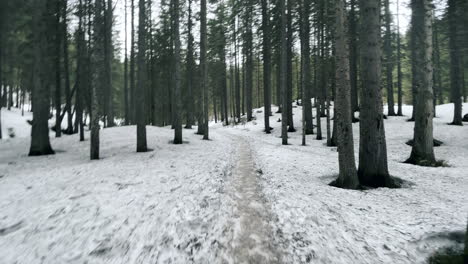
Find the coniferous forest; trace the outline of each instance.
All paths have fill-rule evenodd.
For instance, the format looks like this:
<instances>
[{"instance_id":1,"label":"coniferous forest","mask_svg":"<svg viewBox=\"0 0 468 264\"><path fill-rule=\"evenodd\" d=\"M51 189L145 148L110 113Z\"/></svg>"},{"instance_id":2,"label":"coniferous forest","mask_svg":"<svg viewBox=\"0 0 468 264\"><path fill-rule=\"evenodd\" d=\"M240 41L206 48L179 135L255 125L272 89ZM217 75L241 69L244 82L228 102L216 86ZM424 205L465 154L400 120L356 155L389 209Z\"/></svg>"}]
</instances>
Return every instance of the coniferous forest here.
<instances>
[{"instance_id":1,"label":"coniferous forest","mask_svg":"<svg viewBox=\"0 0 468 264\"><path fill-rule=\"evenodd\" d=\"M0 263L467 263L468 170L468 0L36 0L0 0Z\"/></svg>"}]
</instances>

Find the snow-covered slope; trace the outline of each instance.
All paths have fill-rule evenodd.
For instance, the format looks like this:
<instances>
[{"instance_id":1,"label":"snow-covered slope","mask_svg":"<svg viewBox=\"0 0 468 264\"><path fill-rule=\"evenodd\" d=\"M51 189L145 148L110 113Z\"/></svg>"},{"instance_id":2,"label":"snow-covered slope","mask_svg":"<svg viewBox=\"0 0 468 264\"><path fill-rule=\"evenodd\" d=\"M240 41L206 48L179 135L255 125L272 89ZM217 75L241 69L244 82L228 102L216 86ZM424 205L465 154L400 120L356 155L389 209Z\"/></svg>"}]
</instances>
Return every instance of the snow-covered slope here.
<instances>
[{"instance_id":1,"label":"snow-covered slope","mask_svg":"<svg viewBox=\"0 0 468 264\"><path fill-rule=\"evenodd\" d=\"M255 110L257 120L245 126L230 128L228 132L244 136L249 140L254 149L258 168L262 170L264 182L264 193L278 218L277 229L287 247L288 259L290 263L425 263L428 257L438 248L452 243L446 238L449 232L458 231L465 232L468 208L467 202L468 198L468 126L460 127L447 125L452 119L453 105L442 105L437 107L437 116L434 120L436 138L443 141L444 145L435 149L436 158L444 160L451 166L446 168L430 168L415 166L403 163L409 156L411 148L404 143L412 138L414 122L405 122L409 117L390 117L385 122L390 173L414 184L403 189L391 189L383 188L365 191L344 190L328 186L338 173L337 149L324 146L326 139L319 141L315 140L315 135L307 135L307 146L301 146L301 107L294 108L294 121L298 132L289 134L289 146L282 146L280 136L281 132L280 113L270 118L270 123L274 128L272 135L263 135L263 109ZM359 132L359 122L353 125L354 131L356 160L358 160ZM411 115L411 106L404 106L404 114ZM322 121L323 133L325 137L325 117ZM468 104L464 104L464 109L468 109Z\"/></svg>"},{"instance_id":2,"label":"snow-covered slope","mask_svg":"<svg viewBox=\"0 0 468 264\"><path fill-rule=\"evenodd\" d=\"M307 146L301 146L301 107L294 108L297 133L290 133L290 146L281 146L279 115L271 117L272 135L263 134L263 109L255 109L256 121L234 127L223 127L218 123L211 126L211 141L204 141L191 130L184 130L184 139L189 143L176 146L169 143L174 133L170 128L148 127L148 143L153 152L135 153L135 127L120 127L101 130L102 161L89 161L89 141L79 142L77 135L54 138L51 132L51 144L58 154L45 157L28 157L30 126L17 110L9 111L2 109L2 124L5 131L9 127L15 128L16 138L0 140L0 263L235 263L230 251L240 224L233 200L242 199L243 194L236 195L232 190L234 167L238 160L240 141L249 144L256 167L260 170L258 196L266 201L265 209L271 218L268 222L283 263L423 263L438 248L451 243L446 237L446 233L465 230L467 214L468 127L447 126L451 119L452 105L442 105L437 108L438 116L435 120L435 137L445 143L436 150L436 158L445 160L450 166L445 168L423 168L402 163L409 155L411 148L404 143L412 137L413 123L406 122L407 117L391 117L385 121L390 173L413 184L405 188L354 191L331 188L328 184L337 172L337 149L324 146L325 140L317 141L314 134L307 136ZM354 129L357 158L359 124ZM404 113L409 116L412 107L405 105Z\"/></svg>"}]
</instances>

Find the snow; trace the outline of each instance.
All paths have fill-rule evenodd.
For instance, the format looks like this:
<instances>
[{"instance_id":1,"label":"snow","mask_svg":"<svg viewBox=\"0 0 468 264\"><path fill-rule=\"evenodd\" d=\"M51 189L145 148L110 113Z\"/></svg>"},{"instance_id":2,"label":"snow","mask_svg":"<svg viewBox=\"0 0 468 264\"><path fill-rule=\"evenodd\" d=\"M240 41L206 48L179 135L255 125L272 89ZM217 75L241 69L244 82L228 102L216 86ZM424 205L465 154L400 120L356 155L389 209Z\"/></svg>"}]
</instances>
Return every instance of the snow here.
<instances>
[{"instance_id":1,"label":"snow","mask_svg":"<svg viewBox=\"0 0 468 264\"><path fill-rule=\"evenodd\" d=\"M79 143L77 135L50 138L57 155L42 157L28 157L30 127L26 120L32 118L28 112L22 118L20 111L2 109L2 124L4 134L9 126L15 129L16 137L0 140L0 263L239 263L238 250L247 232L253 233L247 238L257 242L270 239L272 248L252 247L253 254L281 253L281 263L424 263L435 250L454 243L447 240L447 233L462 231L466 228L467 211L468 127L448 126L452 116L453 105L442 105L437 108L438 117L434 121L434 137L443 141L443 145L435 149L436 158L445 160L450 166L441 168L425 168L402 163L409 156L411 148L404 143L412 137L414 123L406 122L407 117L390 117L385 122L390 173L411 183L401 189L382 188L364 191L344 190L328 186L337 173L337 149L324 146L326 140L317 141L314 134L307 136L307 146L301 146L301 107L294 108L297 133L290 133L290 145L281 147L279 113L271 117L272 135L263 134L263 109L255 109L256 120L244 125L223 127L219 124L211 124L210 141L204 141L191 130L184 130L185 145L172 145L173 130L147 126L150 153L135 153L135 127L118 127L101 130L101 161L89 161L89 141ZM259 231L245 224L250 220L264 223ZM358 122L354 127L356 158L358 154ZM251 152L252 164L245 161L246 152ZM248 218L248 213L254 214L258 208L262 215ZM411 107L405 105L404 114L410 115ZM247 187L255 183L254 193ZM243 172L251 168L249 176Z\"/></svg>"},{"instance_id":2,"label":"snow","mask_svg":"<svg viewBox=\"0 0 468 264\"><path fill-rule=\"evenodd\" d=\"M272 135L263 135L263 108L256 111L256 121L243 127L230 128L231 133L239 134L248 139L255 152L257 167L263 171L264 193L271 204L273 213L278 217L276 228L287 248L285 259L293 263L425 263L428 257L441 247L453 244L445 238L448 232L463 231L466 227L467 198L468 180L465 175L468 168L468 127L448 126L453 112L453 105L442 105L437 108L438 118L434 119L434 136L445 144L435 149L436 158L444 160L451 166L444 168L427 168L401 163L410 156L411 148L404 143L412 138L414 122L405 122L409 117L390 117L385 122L390 173L413 184L401 189L382 188L365 191L345 190L327 186L337 176L337 149L324 146L326 140L317 141L314 134L307 136L307 146L301 146L301 108L294 108L294 116L297 133L289 133L289 146L282 146L280 138L281 131L280 124L276 122L281 114L274 114L270 121L274 128ZM357 161L359 146L359 123L353 125L355 144L355 155ZM403 112L407 115L411 114L411 106L405 106ZM321 128L325 128L325 117ZM468 109L468 104L464 104L464 109Z\"/></svg>"}]
</instances>

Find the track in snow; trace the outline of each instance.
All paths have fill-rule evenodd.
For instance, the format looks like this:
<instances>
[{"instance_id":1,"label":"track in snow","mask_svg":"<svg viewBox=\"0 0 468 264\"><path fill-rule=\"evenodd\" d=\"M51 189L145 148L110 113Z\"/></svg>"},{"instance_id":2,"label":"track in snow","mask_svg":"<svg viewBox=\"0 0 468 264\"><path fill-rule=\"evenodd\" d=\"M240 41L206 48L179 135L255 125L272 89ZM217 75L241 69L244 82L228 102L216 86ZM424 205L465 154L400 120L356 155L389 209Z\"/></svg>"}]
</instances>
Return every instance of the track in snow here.
<instances>
[{"instance_id":1,"label":"track in snow","mask_svg":"<svg viewBox=\"0 0 468 264\"><path fill-rule=\"evenodd\" d=\"M235 220L233 234L233 239L230 244L229 253L232 257L234 263L281 263L281 254L274 242L274 238L273 231L269 223L271 217L271 213L262 195L262 189L258 181L258 176L255 170L253 159L250 147L246 140L239 136L238 156L239 155L237 163L233 170L232 177L227 188L227 192L234 202L234 214Z\"/></svg>"}]
</instances>

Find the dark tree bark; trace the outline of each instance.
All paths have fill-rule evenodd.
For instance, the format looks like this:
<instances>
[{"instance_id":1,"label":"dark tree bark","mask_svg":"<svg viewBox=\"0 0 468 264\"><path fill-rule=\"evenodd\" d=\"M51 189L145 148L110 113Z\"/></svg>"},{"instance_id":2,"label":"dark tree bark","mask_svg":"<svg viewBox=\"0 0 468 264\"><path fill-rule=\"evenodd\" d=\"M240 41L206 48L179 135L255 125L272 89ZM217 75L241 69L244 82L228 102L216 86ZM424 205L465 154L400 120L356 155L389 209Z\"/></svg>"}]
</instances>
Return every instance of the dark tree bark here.
<instances>
[{"instance_id":1,"label":"dark tree bark","mask_svg":"<svg viewBox=\"0 0 468 264\"><path fill-rule=\"evenodd\" d=\"M310 0L301 0L302 4L301 9L301 28L300 32L301 44L301 58L302 72L301 77L302 103L304 114L303 112L303 117L305 125L305 134L314 134L311 100L311 79L310 72L311 74L310 57L310 23L309 19L310 11Z\"/></svg>"},{"instance_id":2,"label":"dark tree bark","mask_svg":"<svg viewBox=\"0 0 468 264\"><path fill-rule=\"evenodd\" d=\"M209 124L208 107L209 103L207 81L208 78L207 63L207 5L206 0L201 0L200 25L200 61L201 83L201 88L203 92L203 112L204 120L203 139L208 141L209 137Z\"/></svg>"},{"instance_id":3,"label":"dark tree bark","mask_svg":"<svg viewBox=\"0 0 468 264\"><path fill-rule=\"evenodd\" d=\"M135 7L134 2L136 0L131 0L131 32L130 53L130 93L129 91L130 97L130 119L132 124L136 123L135 122L135 117L136 103L135 96L136 98L135 85L135 32L134 19L135 10L134 12Z\"/></svg>"},{"instance_id":4,"label":"dark tree bark","mask_svg":"<svg viewBox=\"0 0 468 264\"><path fill-rule=\"evenodd\" d=\"M145 58L146 48L146 5L145 0L139 0L139 13L138 36L138 49L137 62L138 66L137 77L137 89L135 94L137 97L135 108L136 106L137 139L137 152L147 152L146 122L145 99L146 84L147 82L146 62Z\"/></svg>"},{"instance_id":5,"label":"dark tree bark","mask_svg":"<svg viewBox=\"0 0 468 264\"><path fill-rule=\"evenodd\" d=\"M407 162L413 164L431 166L436 164L433 147L433 97L432 80L433 76L432 55L432 2L429 0L411 0L412 13L411 24L412 36L412 61L414 65L413 69L414 95L416 102L414 109L415 124L414 131L414 142L411 154Z\"/></svg>"},{"instance_id":6,"label":"dark tree bark","mask_svg":"<svg viewBox=\"0 0 468 264\"><path fill-rule=\"evenodd\" d=\"M61 124L62 120L61 119L61 68L60 64L61 60L61 45L62 33L60 20L62 11L61 6L62 0L56 0L55 3L56 3L55 38L55 47L56 51L55 56L55 82L56 80L55 89L55 136L60 138L62 133Z\"/></svg>"},{"instance_id":7,"label":"dark tree bark","mask_svg":"<svg viewBox=\"0 0 468 264\"><path fill-rule=\"evenodd\" d=\"M288 145L288 137L287 130L288 122L287 107L288 103L287 90L287 58L288 60L287 53L287 34L286 30L287 26L287 19L285 1L287 0L279 0L280 8L281 16L280 14L281 20L281 27L280 31L281 33L280 60L279 69L281 90L282 96L282 104L285 108L281 113L282 128L281 132L282 142L283 145ZM288 0L286 1L292 1Z\"/></svg>"},{"instance_id":8,"label":"dark tree bark","mask_svg":"<svg viewBox=\"0 0 468 264\"><path fill-rule=\"evenodd\" d=\"M293 39L292 16L292 10L293 0L287 0L287 59L287 71L286 75L287 83L287 91L286 96L287 96L286 100L285 109L287 112L288 132L294 132L297 130L294 128L293 111L292 105L293 99L293 73L292 69L293 63Z\"/></svg>"},{"instance_id":9,"label":"dark tree bark","mask_svg":"<svg viewBox=\"0 0 468 264\"><path fill-rule=\"evenodd\" d=\"M389 0L384 0L385 18L385 34L384 38L385 58L386 79L387 95L388 112L388 116L395 116L394 105L393 79L393 71L394 65L393 60L392 39L391 20L390 5Z\"/></svg>"},{"instance_id":10,"label":"dark tree bark","mask_svg":"<svg viewBox=\"0 0 468 264\"><path fill-rule=\"evenodd\" d=\"M361 47L364 52L361 52L362 78L360 117L360 134L359 165L358 172L360 184L373 187L393 186L388 170L387 154L385 134L383 119L383 105L381 91L381 59L380 36L380 5L379 1L360 0L361 24Z\"/></svg>"},{"instance_id":11,"label":"dark tree bark","mask_svg":"<svg viewBox=\"0 0 468 264\"><path fill-rule=\"evenodd\" d=\"M335 122L337 122L338 153L339 169L339 174L338 179L332 184L343 188L356 189L359 185L359 181L357 175L355 163L354 153L353 134L351 118L351 89L349 77L349 63L348 42L345 29L346 20L345 15L345 8L343 0L334 0L335 4L335 34L336 56L336 66L335 70L336 82L336 111Z\"/></svg>"},{"instance_id":12,"label":"dark tree bark","mask_svg":"<svg viewBox=\"0 0 468 264\"><path fill-rule=\"evenodd\" d=\"M65 97L66 102L65 107L65 111L67 114L67 125L66 134L73 134L73 124L72 103L72 98L70 82L69 59L68 45L67 20L67 6L68 0L63 0L62 7L63 8L62 13L62 24L63 50L64 66L65 88Z\"/></svg>"},{"instance_id":13,"label":"dark tree bark","mask_svg":"<svg viewBox=\"0 0 468 264\"><path fill-rule=\"evenodd\" d=\"M105 99L106 110L105 108L106 114L107 126L111 127L115 126L114 119L113 95L112 74L113 49L112 38L113 11L112 0L107 0L107 8L105 12L105 47L105 72L106 84L105 88L107 96Z\"/></svg>"},{"instance_id":14,"label":"dark tree bark","mask_svg":"<svg viewBox=\"0 0 468 264\"><path fill-rule=\"evenodd\" d=\"M349 23L349 50L350 72L351 93L352 121L357 123L358 119L355 116L355 112L359 111L358 92L358 44L357 46L358 38L358 32L357 28L358 20L356 16L356 0L350 0Z\"/></svg>"},{"instance_id":15,"label":"dark tree bark","mask_svg":"<svg viewBox=\"0 0 468 264\"><path fill-rule=\"evenodd\" d=\"M127 0L125 0L124 21L125 33L124 56L124 113L125 125L129 125L130 123L130 102L129 97L130 97L129 93L128 72L128 47L127 41L128 43L127 24Z\"/></svg>"},{"instance_id":16,"label":"dark tree bark","mask_svg":"<svg viewBox=\"0 0 468 264\"><path fill-rule=\"evenodd\" d=\"M246 85L245 90L246 94L243 96L246 100L247 122L252 121L252 111L253 105L252 101L253 93L253 75L254 71L253 62L253 38L252 27L253 5L252 0L247 0L247 9L245 17L245 27L246 31L245 38L245 51L246 63L245 65L246 69L245 74L246 72Z\"/></svg>"},{"instance_id":17,"label":"dark tree bark","mask_svg":"<svg viewBox=\"0 0 468 264\"><path fill-rule=\"evenodd\" d=\"M453 120L451 124L456 125L462 126L462 93L463 81L462 74L463 68L461 67L463 60L461 59L462 55L460 51L460 42L459 36L462 29L458 27L462 27L461 10L462 6L460 0L448 0L448 8L449 36L450 64L450 75L451 97L452 101L454 104L454 116Z\"/></svg>"},{"instance_id":18,"label":"dark tree bark","mask_svg":"<svg viewBox=\"0 0 468 264\"><path fill-rule=\"evenodd\" d=\"M49 137L48 119L49 111L50 85L51 84L49 76L52 68L52 54L50 44L53 37L48 27L54 23L54 15L49 13L51 9L50 2L45 0L38 0L34 2L33 24L33 28L32 32L35 45L33 45L33 84L32 91L33 117L31 135L31 143L29 152L29 156L33 156L55 154L50 144Z\"/></svg>"},{"instance_id":19,"label":"dark tree bark","mask_svg":"<svg viewBox=\"0 0 468 264\"><path fill-rule=\"evenodd\" d=\"M99 136L100 130L100 126L99 121L101 117L101 113L98 94L101 94L103 87L105 87L105 37L105 20L104 15L105 9L103 0L95 0L94 11L94 33L92 36L93 43L92 47L93 47L91 59L92 61L92 67L91 71L92 76L91 99L91 138L90 142L91 146L90 151L90 156L91 160L96 160L100 158L100 140Z\"/></svg>"},{"instance_id":20,"label":"dark tree bark","mask_svg":"<svg viewBox=\"0 0 468 264\"><path fill-rule=\"evenodd\" d=\"M79 132L80 136L80 141L84 141L84 133L83 114L86 86L86 73L85 69L86 59L86 48L84 28L83 23L85 12L84 14L83 0L80 0L78 8L78 18L79 18L77 34L77 58L76 81L77 92L75 100L76 119L75 133Z\"/></svg>"},{"instance_id":21,"label":"dark tree bark","mask_svg":"<svg viewBox=\"0 0 468 264\"><path fill-rule=\"evenodd\" d=\"M403 116L402 106L403 104L403 100L402 81L402 71L401 56L402 58L401 49L401 42L399 16L399 1L397 0L397 80L398 100L398 108L397 115L399 116Z\"/></svg>"},{"instance_id":22,"label":"dark tree bark","mask_svg":"<svg viewBox=\"0 0 468 264\"><path fill-rule=\"evenodd\" d=\"M186 120L187 118L185 129L191 129L193 124L194 101L193 95L194 73L195 64L194 55L194 39L192 31L193 26L192 15L192 0L188 0L188 16L187 20L188 32L186 65L187 93L187 99L188 97L186 108Z\"/></svg>"},{"instance_id":23,"label":"dark tree bark","mask_svg":"<svg viewBox=\"0 0 468 264\"><path fill-rule=\"evenodd\" d=\"M181 86L180 51L181 48L179 28L179 0L173 0L173 23L174 27L173 31L174 51L174 75L175 81L174 88L174 98L175 103L174 112L175 110L173 123L174 125L174 137L173 144L182 144L182 119L181 90Z\"/></svg>"},{"instance_id":24,"label":"dark tree bark","mask_svg":"<svg viewBox=\"0 0 468 264\"><path fill-rule=\"evenodd\" d=\"M262 0L262 18L263 40L263 70L264 100L264 121L265 133L270 134L271 132L270 122L269 121L271 113L271 55L270 28L269 5L268 0Z\"/></svg>"}]
</instances>

